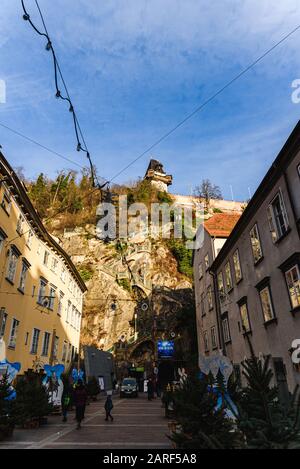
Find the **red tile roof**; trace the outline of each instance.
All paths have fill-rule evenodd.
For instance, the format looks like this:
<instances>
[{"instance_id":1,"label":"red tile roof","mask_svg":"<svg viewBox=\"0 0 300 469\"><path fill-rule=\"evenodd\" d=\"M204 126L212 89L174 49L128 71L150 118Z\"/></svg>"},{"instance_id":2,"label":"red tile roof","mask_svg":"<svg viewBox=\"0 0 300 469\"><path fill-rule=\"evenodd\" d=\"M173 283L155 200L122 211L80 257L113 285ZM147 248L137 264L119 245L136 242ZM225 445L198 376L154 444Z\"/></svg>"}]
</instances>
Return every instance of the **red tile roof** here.
<instances>
[{"instance_id":1,"label":"red tile roof","mask_svg":"<svg viewBox=\"0 0 300 469\"><path fill-rule=\"evenodd\" d=\"M205 221L204 226L206 230L212 237L216 237L227 238L230 234L233 229L241 216L241 214L233 213L216 213L209 219Z\"/></svg>"}]
</instances>

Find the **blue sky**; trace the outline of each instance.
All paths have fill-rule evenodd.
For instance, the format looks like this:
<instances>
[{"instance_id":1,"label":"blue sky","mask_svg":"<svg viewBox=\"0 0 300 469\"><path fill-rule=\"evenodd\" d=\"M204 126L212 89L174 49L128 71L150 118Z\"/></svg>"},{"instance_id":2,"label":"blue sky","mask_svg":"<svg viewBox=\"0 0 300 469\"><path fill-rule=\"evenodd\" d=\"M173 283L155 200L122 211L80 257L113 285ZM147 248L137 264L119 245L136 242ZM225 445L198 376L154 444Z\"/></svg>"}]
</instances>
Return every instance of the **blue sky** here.
<instances>
[{"instance_id":1,"label":"blue sky","mask_svg":"<svg viewBox=\"0 0 300 469\"><path fill-rule=\"evenodd\" d=\"M99 173L109 179L223 85L300 23L300 2L296 0L226 0L210 2L198 0L83 0L39 0L50 34L91 152ZM291 82L300 77L300 29L253 69L161 144L120 176L116 182L129 182L144 174L150 155L160 160L175 180L171 192L188 194L204 177L221 186L224 198L231 198L230 184L236 199L245 200L248 196L248 187L254 191L299 118L300 106L291 102ZM71 116L65 103L54 99L53 71L50 54L45 51L45 43L22 18L21 2L17 0L1 0L0 27L0 79L5 80L7 88L7 102L0 105L0 122L17 130L81 164L85 164L85 154L76 152ZM0 127L0 142L4 154L14 166L23 166L27 177L35 177L41 170L53 177L60 169L72 166ZM26 0L26 4L33 20L40 25L34 0Z\"/></svg>"}]
</instances>

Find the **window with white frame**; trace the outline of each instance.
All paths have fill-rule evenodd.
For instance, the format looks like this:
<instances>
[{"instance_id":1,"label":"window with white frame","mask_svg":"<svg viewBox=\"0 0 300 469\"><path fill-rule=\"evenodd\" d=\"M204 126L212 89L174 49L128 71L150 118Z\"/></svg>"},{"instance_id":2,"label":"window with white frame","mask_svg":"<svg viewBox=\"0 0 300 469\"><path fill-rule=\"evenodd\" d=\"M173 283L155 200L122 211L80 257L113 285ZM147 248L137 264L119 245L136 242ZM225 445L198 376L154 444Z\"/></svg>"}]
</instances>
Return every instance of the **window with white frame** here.
<instances>
[{"instance_id":1,"label":"window with white frame","mask_svg":"<svg viewBox=\"0 0 300 469\"><path fill-rule=\"evenodd\" d=\"M63 307L64 293L60 291L59 294L58 309L57 313L60 315L64 314L63 313Z\"/></svg>"},{"instance_id":2,"label":"window with white frame","mask_svg":"<svg viewBox=\"0 0 300 469\"><path fill-rule=\"evenodd\" d=\"M268 215L269 225L273 241L274 243L287 233L289 225L288 222L287 214L284 203L283 198L281 191L279 191L272 201L268 208Z\"/></svg>"},{"instance_id":3,"label":"window with white frame","mask_svg":"<svg viewBox=\"0 0 300 469\"><path fill-rule=\"evenodd\" d=\"M27 240L26 244L28 248L31 248L32 247L33 237L34 239L34 234L32 230L31 229L28 233Z\"/></svg>"},{"instance_id":4,"label":"window with white frame","mask_svg":"<svg viewBox=\"0 0 300 469\"><path fill-rule=\"evenodd\" d=\"M258 226L256 223L251 230L250 233L251 244L254 261L256 264L261 258L262 260L263 255L261 243L259 233Z\"/></svg>"},{"instance_id":5,"label":"window with white frame","mask_svg":"<svg viewBox=\"0 0 300 469\"><path fill-rule=\"evenodd\" d=\"M50 286L49 295L49 301L48 308L52 310L53 310L55 305L56 291L56 287L52 285Z\"/></svg>"},{"instance_id":6,"label":"window with white frame","mask_svg":"<svg viewBox=\"0 0 300 469\"><path fill-rule=\"evenodd\" d=\"M212 288L210 285L207 289L207 297L209 310L213 309L213 301Z\"/></svg>"},{"instance_id":7,"label":"window with white frame","mask_svg":"<svg viewBox=\"0 0 300 469\"><path fill-rule=\"evenodd\" d=\"M228 316L227 315L223 317L222 322L223 335L225 344L230 342L231 340L231 338L229 324Z\"/></svg>"},{"instance_id":8,"label":"window with white frame","mask_svg":"<svg viewBox=\"0 0 300 469\"><path fill-rule=\"evenodd\" d=\"M55 273L57 272L58 264L58 260L54 257L52 257L51 264L51 270Z\"/></svg>"},{"instance_id":9,"label":"window with white frame","mask_svg":"<svg viewBox=\"0 0 300 469\"><path fill-rule=\"evenodd\" d=\"M230 262L227 262L225 266L225 273L226 291L228 292L232 290L233 286L232 280L231 269Z\"/></svg>"},{"instance_id":10,"label":"window with white frame","mask_svg":"<svg viewBox=\"0 0 300 469\"><path fill-rule=\"evenodd\" d=\"M205 352L208 352L209 351L209 347L208 332L206 331L203 332L204 348Z\"/></svg>"},{"instance_id":11,"label":"window with white frame","mask_svg":"<svg viewBox=\"0 0 300 469\"><path fill-rule=\"evenodd\" d=\"M66 322L69 323L70 321L71 309L72 305L71 307L71 303L72 302L68 301L66 311Z\"/></svg>"},{"instance_id":12,"label":"window with white frame","mask_svg":"<svg viewBox=\"0 0 300 469\"><path fill-rule=\"evenodd\" d=\"M5 308L2 307L0 310L0 338L4 337L5 332L6 328L7 318L8 316L6 312Z\"/></svg>"},{"instance_id":13,"label":"window with white frame","mask_svg":"<svg viewBox=\"0 0 300 469\"><path fill-rule=\"evenodd\" d=\"M223 273L221 270L218 275L218 288L221 301L223 298L224 300L224 292L225 294L224 283Z\"/></svg>"},{"instance_id":14,"label":"window with white frame","mask_svg":"<svg viewBox=\"0 0 300 469\"><path fill-rule=\"evenodd\" d=\"M10 334L8 347L11 348L15 349L16 345L17 335L18 332L19 322L17 319L13 318L11 328Z\"/></svg>"},{"instance_id":15,"label":"window with white frame","mask_svg":"<svg viewBox=\"0 0 300 469\"><path fill-rule=\"evenodd\" d=\"M0 229L0 254L2 250L5 243L5 239L7 238L6 234Z\"/></svg>"},{"instance_id":16,"label":"window with white frame","mask_svg":"<svg viewBox=\"0 0 300 469\"><path fill-rule=\"evenodd\" d=\"M50 254L46 249L44 252L43 264L46 266L48 266L49 258Z\"/></svg>"},{"instance_id":17,"label":"window with white frame","mask_svg":"<svg viewBox=\"0 0 300 469\"><path fill-rule=\"evenodd\" d=\"M285 272L285 275L287 283L290 298L291 304L293 309L298 308L300 305L300 273L298 264L297 264L292 267L292 268Z\"/></svg>"},{"instance_id":18,"label":"window with white frame","mask_svg":"<svg viewBox=\"0 0 300 469\"><path fill-rule=\"evenodd\" d=\"M66 270L62 264L61 272L61 276L60 277L63 283L65 283L66 279Z\"/></svg>"},{"instance_id":19,"label":"window with white frame","mask_svg":"<svg viewBox=\"0 0 300 469\"><path fill-rule=\"evenodd\" d=\"M30 353L33 354L37 354L39 341L40 331L39 329L35 328L33 330L32 338L31 349Z\"/></svg>"},{"instance_id":20,"label":"window with white frame","mask_svg":"<svg viewBox=\"0 0 300 469\"><path fill-rule=\"evenodd\" d=\"M241 319L242 325L242 331L247 333L251 331L250 321L249 316L247 303L245 302L239 305Z\"/></svg>"},{"instance_id":21,"label":"window with white frame","mask_svg":"<svg viewBox=\"0 0 300 469\"><path fill-rule=\"evenodd\" d=\"M29 268L28 262L24 259L23 258L21 272L20 276L20 280L18 289L24 294L25 288L26 279Z\"/></svg>"},{"instance_id":22,"label":"window with white frame","mask_svg":"<svg viewBox=\"0 0 300 469\"><path fill-rule=\"evenodd\" d=\"M215 349L217 348L217 337L216 326L213 326L211 329L211 338L212 348Z\"/></svg>"},{"instance_id":23,"label":"window with white frame","mask_svg":"<svg viewBox=\"0 0 300 469\"><path fill-rule=\"evenodd\" d=\"M3 197L1 203L2 208L3 208L7 215L9 215L11 210L12 203L10 195L8 190L6 188L4 191Z\"/></svg>"},{"instance_id":24,"label":"window with white frame","mask_svg":"<svg viewBox=\"0 0 300 469\"><path fill-rule=\"evenodd\" d=\"M236 250L233 255L233 261L235 276L236 283L239 283L242 279L242 271L240 261L239 251L237 250Z\"/></svg>"},{"instance_id":25,"label":"window with white frame","mask_svg":"<svg viewBox=\"0 0 300 469\"><path fill-rule=\"evenodd\" d=\"M56 335L54 339L53 350L53 358L56 359L58 358L58 353L59 341L59 337L57 336Z\"/></svg>"},{"instance_id":26,"label":"window with white frame","mask_svg":"<svg viewBox=\"0 0 300 469\"><path fill-rule=\"evenodd\" d=\"M20 214L18 218L16 229L17 233L21 236L23 234L24 228L23 230L24 226L24 221L25 223L24 217Z\"/></svg>"},{"instance_id":27,"label":"window with white frame","mask_svg":"<svg viewBox=\"0 0 300 469\"><path fill-rule=\"evenodd\" d=\"M268 285L267 285L259 291L260 299L261 302L264 319L265 322L269 322L275 318L275 314L272 301L270 286Z\"/></svg>"},{"instance_id":28,"label":"window with white frame","mask_svg":"<svg viewBox=\"0 0 300 469\"><path fill-rule=\"evenodd\" d=\"M46 295L47 281L41 278L40 280L38 296L38 300L37 301L39 304L44 306L45 299Z\"/></svg>"},{"instance_id":29,"label":"window with white frame","mask_svg":"<svg viewBox=\"0 0 300 469\"><path fill-rule=\"evenodd\" d=\"M12 283L14 282L16 271L19 254L14 248L10 248L9 252L8 261L7 274L6 278Z\"/></svg>"},{"instance_id":30,"label":"window with white frame","mask_svg":"<svg viewBox=\"0 0 300 469\"><path fill-rule=\"evenodd\" d=\"M66 361L67 355L67 351L68 345L66 341L63 342L62 356L62 360L63 362Z\"/></svg>"},{"instance_id":31,"label":"window with white frame","mask_svg":"<svg viewBox=\"0 0 300 469\"><path fill-rule=\"evenodd\" d=\"M51 334L48 332L44 332L43 342L42 349L42 356L48 356L50 341Z\"/></svg>"},{"instance_id":32,"label":"window with white frame","mask_svg":"<svg viewBox=\"0 0 300 469\"><path fill-rule=\"evenodd\" d=\"M69 362L71 361L72 347L70 343L69 342L68 346L67 361Z\"/></svg>"},{"instance_id":33,"label":"window with white frame","mask_svg":"<svg viewBox=\"0 0 300 469\"><path fill-rule=\"evenodd\" d=\"M201 306L201 313L202 317L206 315L205 302L205 296L204 292L202 293L201 294L200 300Z\"/></svg>"}]
</instances>

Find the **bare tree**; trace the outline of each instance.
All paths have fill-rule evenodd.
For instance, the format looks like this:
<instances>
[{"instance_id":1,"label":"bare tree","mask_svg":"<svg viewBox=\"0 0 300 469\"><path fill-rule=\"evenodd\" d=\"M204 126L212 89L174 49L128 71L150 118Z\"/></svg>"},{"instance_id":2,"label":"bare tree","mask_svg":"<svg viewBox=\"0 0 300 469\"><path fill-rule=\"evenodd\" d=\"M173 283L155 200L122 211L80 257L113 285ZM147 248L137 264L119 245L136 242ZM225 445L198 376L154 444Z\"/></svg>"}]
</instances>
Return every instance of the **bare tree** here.
<instances>
[{"instance_id":1,"label":"bare tree","mask_svg":"<svg viewBox=\"0 0 300 469\"><path fill-rule=\"evenodd\" d=\"M210 204L210 200L213 199L222 199L222 194L219 186L215 185L208 179L203 179L200 185L195 187L194 193L198 198L203 199L204 199L205 203L205 207L207 211L208 209Z\"/></svg>"}]
</instances>

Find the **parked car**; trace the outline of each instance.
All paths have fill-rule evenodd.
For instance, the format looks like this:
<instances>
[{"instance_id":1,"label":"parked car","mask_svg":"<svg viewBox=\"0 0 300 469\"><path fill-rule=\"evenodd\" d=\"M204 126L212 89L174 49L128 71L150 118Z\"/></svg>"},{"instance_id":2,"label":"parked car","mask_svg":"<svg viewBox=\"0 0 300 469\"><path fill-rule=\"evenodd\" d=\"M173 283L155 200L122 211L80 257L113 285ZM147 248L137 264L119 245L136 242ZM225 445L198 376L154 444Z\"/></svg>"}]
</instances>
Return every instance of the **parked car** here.
<instances>
[{"instance_id":1,"label":"parked car","mask_svg":"<svg viewBox=\"0 0 300 469\"><path fill-rule=\"evenodd\" d=\"M120 391L120 398L122 398L126 396L137 397L138 397L138 384L136 379L134 378L124 378L121 384Z\"/></svg>"}]
</instances>

